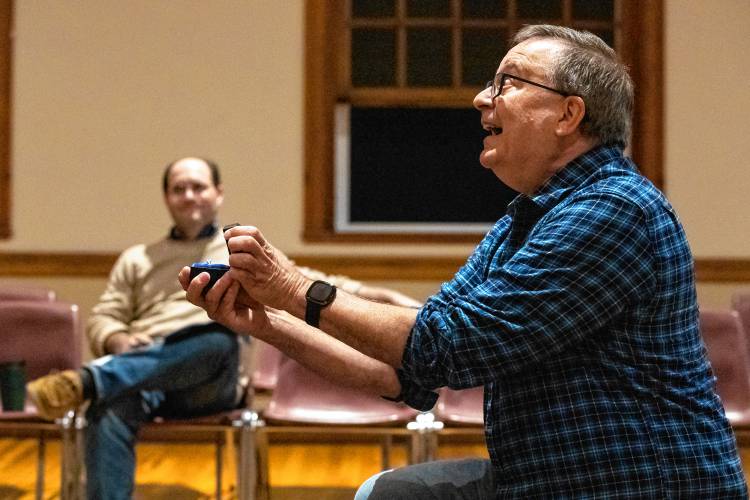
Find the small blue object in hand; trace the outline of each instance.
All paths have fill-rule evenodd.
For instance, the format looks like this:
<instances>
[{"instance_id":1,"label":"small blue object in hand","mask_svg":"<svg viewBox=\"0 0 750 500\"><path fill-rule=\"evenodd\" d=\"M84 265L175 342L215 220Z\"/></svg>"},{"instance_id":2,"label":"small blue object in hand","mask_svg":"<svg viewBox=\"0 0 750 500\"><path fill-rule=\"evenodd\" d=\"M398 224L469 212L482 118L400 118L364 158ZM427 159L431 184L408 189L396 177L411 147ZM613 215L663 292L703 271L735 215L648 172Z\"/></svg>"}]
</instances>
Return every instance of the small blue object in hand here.
<instances>
[{"instance_id":1,"label":"small blue object in hand","mask_svg":"<svg viewBox=\"0 0 750 500\"><path fill-rule=\"evenodd\" d=\"M228 265L222 264L218 264L207 262L195 262L190 267L190 280L192 281L195 277L204 272L209 273L210 277L209 281L202 291L203 296L207 293L220 277L224 275L230 268Z\"/></svg>"}]
</instances>

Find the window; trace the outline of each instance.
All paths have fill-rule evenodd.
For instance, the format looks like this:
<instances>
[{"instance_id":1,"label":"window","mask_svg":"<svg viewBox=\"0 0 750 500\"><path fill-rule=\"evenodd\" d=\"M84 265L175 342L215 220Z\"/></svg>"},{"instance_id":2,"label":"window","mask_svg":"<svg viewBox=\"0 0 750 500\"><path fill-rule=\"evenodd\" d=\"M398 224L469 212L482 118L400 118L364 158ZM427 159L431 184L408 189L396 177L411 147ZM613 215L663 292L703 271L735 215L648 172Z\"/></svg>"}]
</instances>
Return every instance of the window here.
<instances>
[{"instance_id":1,"label":"window","mask_svg":"<svg viewBox=\"0 0 750 500\"><path fill-rule=\"evenodd\" d=\"M611 0L311 0L307 2L306 104L306 159L305 238L309 241L420 241L447 242L476 241L489 223L497 219L506 206L497 197L509 198L513 192L502 191L496 178L478 166L478 152L458 150L465 144L482 145L471 136L481 132L476 112L471 107L472 99L495 70L509 37L523 24L545 22L589 29L614 46L631 69L637 88L632 154L642 169L657 185L661 185L661 1ZM457 174L458 155L476 163L476 178L469 167ZM442 166L433 165L429 152L445 161ZM462 194L461 180L471 186L471 195ZM452 206L441 212L447 198ZM477 207L463 207L474 201ZM465 121L467 126L451 126ZM437 196L429 200L425 193Z\"/></svg>"}]
</instances>

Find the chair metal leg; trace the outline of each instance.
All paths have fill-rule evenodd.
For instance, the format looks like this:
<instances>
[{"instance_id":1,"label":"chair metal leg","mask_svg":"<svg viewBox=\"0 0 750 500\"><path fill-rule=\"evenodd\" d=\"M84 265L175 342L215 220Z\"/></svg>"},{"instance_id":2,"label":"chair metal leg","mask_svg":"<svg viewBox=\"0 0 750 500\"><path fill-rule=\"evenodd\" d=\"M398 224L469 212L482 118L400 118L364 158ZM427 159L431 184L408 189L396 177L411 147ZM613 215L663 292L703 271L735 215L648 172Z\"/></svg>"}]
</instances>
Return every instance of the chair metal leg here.
<instances>
[{"instance_id":1,"label":"chair metal leg","mask_svg":"<svg viewBox=\"0 0 750 500\"><path fill-rule=\"evenodd\" d=\"M268 435L262 427L255 435L256 451L255 460L256 458L256 468L255 472L257 480L255 491L258 497L254 500L270 500L271 496L269 473L270 466L269 453L269 444Z\"/></svg>"},{"instance_id":2,"label":"chair metal leg","mask_svg":"<svg viewBox=\"0 0 750 500\"><path fill-rule=\"evenodd\" d=\"M222 496L222 484L223 462L224 445L222 432L218 434L215 449L215 458L216 472L215 487L216 499L221 500Z\"/></svg>"},{"instance_id":3,"label":"chair metal leg","mask_svg":"<svg viewBox=\"0 0 750 500\"><path fill-rule=\"evenodd\" d=\"M409 458L408 463L410 465L420 463L424 461L424 452L423 433L413 432L411 436L411 446Z\"/></svg>"},{"instance_id":4,"label":"chair metal leg","mask_svg":"<svg viewBox=\"0 0 750 500\"><path fill-rule=\"evenodd\" d=\"M443 422L435 420L434 414L430 412L423 412L416 416L415 420L407 424L407 429L412 430L412 444L411 463L419 463L434 460L436 455L436 433L444 428Z\"/></svg>"},{"instance_id":5,"label":"chair metal leg","mask_svg":"<svg viewBox=\"0 0 750 500\"><path fill-rule=\"evenodd\" d=\"M40 431L38 443L37 464L36 484L35 491L35 498L38 500L42 500L44 492L44 482L46 447L46 440L45 431Z\"/></svg>"},{"instance_id":6,"label":"chair metal leg","mask_svg":"<svg viewBox=\"0 0 750 500\"><path fill-rule=\"evenodd\" d=\"M239 429L239 436L237 482L237 488L238 500L254 500L256 497L256 490L258 486L258 465L256 459L256 448L255 441L257 429L265 425L263 421L257 413L248 409L242 412L240 418L233 422L233 426Z\"/></svg>"},{"instance_id":7,"label":"chair metal leg","mask_svg":"<svg viewBox=\"0 0 750 500\"><path fill-rule=\"evenodd\" d=\"M77 485L76 472L78 467L77 463L76 428L76 420L74 411L69 411L60 419L56 421L60 427L61 435L61 475L60 494L61 500L77 500Z\"/></svg>"},{"instance_id":8,"label":"chair metal leg","mask_svg":"<svg viewBox=\"0 0 750 500\"><path fill-rule=\"evenodd\" d=\"M77 413L69 412L63 421L59 422L63 429L63 453L64 463L62 467L62 473L64 477L61 478L62 485L60 495L62 500L68 499L75 500L80 500L85 498L85 483L84 478L85 472L85 468L83 464L84 432L86 425L85 417Z\"/></svg>"},{"instance_id":9,"label":"chair metal leg","mask_svg":"<svg viewBox=\"0 0 750 500\"><path fill-rule=\"evenodd\" d=\"M424 461L432 461L437 459L438 437L439 429L431 429L423 434L423 443L424 449L423 453Z\"/></svg>"},{"instance_id":10,"label":"chair metal leg","mask_svg":"<svg viewBox=\"0 0 750 500\"><path fill-rule=\"evenodd\" d=\"M389 434L384 436L381 443L381 470L387 470L391 468L390 463L391 454L392 450L393 436Z\"/></svg>"}]
</instances>

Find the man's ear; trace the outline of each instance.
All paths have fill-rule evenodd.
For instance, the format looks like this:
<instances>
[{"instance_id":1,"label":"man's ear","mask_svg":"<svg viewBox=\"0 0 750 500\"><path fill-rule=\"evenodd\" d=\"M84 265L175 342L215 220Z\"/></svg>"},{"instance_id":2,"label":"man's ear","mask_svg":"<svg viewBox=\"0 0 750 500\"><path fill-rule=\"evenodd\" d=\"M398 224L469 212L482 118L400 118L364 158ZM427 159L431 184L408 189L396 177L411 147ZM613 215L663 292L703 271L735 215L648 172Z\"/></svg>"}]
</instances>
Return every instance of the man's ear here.
<instances>
[{"instance_id":1,"label":"man's ear","mask_svg":"<svg viewBox=\"0 0 750 500\"><path fill-rule=\"evenodd\" d=\"M216 186L216 187L218 194L216 206L219 207L223 204L224 196L224 189L222 184L220 184Z\"/></svg>"},{"instance_id":2,"label":"man's ear","mask_svg":"<svg viewBox=\"0 0 750 500\"><path fill-rule=\"evenodd\" d=\"M561 113L558 122L556 131L558 135L563 136L569 135L576 131L583 120L586 112L586 107L582 98L578 96L566 96L561 106Z\"/></svg>"}]
</instances>

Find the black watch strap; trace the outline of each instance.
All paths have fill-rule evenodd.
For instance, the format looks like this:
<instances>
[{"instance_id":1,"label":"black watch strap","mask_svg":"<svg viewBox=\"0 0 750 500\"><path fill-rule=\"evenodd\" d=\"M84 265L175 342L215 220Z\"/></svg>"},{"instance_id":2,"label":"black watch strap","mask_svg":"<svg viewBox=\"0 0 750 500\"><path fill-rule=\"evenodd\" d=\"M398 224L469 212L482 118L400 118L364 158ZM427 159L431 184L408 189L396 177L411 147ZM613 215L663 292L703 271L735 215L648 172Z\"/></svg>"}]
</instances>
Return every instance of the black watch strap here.
<instances>
[{"instance_id":1,"label":"black watch strap","mask_svg":"<svg viewBox=\"0 0 750 500\"><path fill-rule=\"evenodd\" d=\"M336 287L324 281L317 280L308 289L306 295L306 301L305 322L312 326L318 327L320 322L320 314L322 309L332 303L336 295Z\"/></svg>"},{"instance_id":2,"label":"black watch strap","mask_svg":"<svg viewBox=\"0 0 750 500\"><path fill-rule=\"evenodd\" d=\"M306 323L317 328L319 326L320 318L321 306L312 302L308 300L306 306L305 319Z\"/></svg>"}]
</instances>

